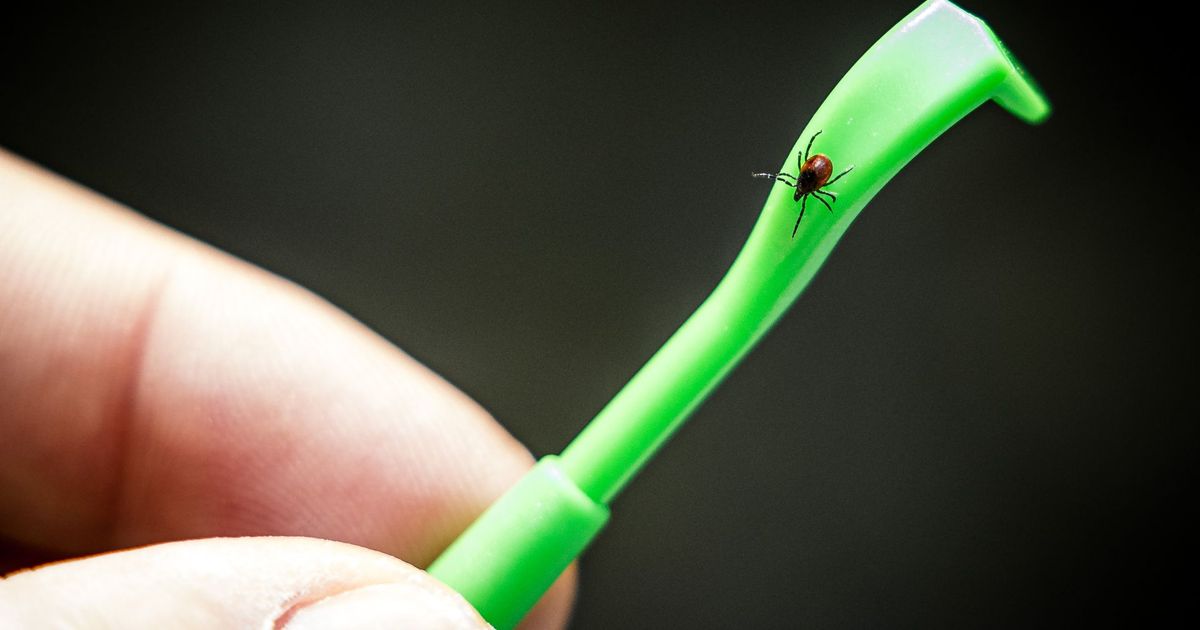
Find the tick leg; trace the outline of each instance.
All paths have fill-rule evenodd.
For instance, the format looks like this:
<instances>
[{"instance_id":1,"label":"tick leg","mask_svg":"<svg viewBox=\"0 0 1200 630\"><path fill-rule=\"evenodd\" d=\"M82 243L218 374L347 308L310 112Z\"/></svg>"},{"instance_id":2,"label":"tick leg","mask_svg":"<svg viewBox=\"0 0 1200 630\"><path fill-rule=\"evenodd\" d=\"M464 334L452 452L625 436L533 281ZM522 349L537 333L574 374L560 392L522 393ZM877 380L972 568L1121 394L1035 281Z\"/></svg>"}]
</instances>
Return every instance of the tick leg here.
<instances>
[{"instance_id":1,"label":"tick leg","mask_svg":"<svg viewBox=\"0 0 1200 630\"><path fill-rule=\"evenodd\" d=\"M827 208L832 214L832 208L822 197L818 196L816 198L827 207Z\"/></svg>"},{"instance_id":2,"label":"tick leg","mask_svg":"<svg viewBox=\"0 0 1200 630\"><path fill-rule=\"evenodd\" d=\"M803 161L807 162L811 148L816 137L820 135L824 130L820 130L811 137L809 142L805 150L803 157Z\"/></svg>"},{"instance_id":3,"label":"tick leg","mask_svg":"<svg viewBox=\"0 0 1200 630\"><path fill-rule=\"evenodd\" d=\"M804 195L802 198L802 208L794 227L792 238L794 239L798 229L799 224L803 217L806 207L806 201L809 195Z\"/></svg>"},{"instance_id":4,"label":"tick leg","mask_svg":"<svg viewBox=\"0 0 1200 630\"><path fill-rule=\"evenodd\" d=\"M830 197L832 201L836 202L837 198L836 194L821 189L813 190L813 193Z\"/></svg>"},{"instance_id":5,"label":"tick leg","mask_svg":"<svg viewBox=\"0 0 1200 630\"><path fill-rule=\"evenodd\" d=\"M852 166L847 169L832 179L827 181L823 186L827 186L833 183L854 169L854 166Z\"/></svg>"},{"instance_id":6,"label":"tick leg","mask_svg":"<svg viewBox=\"0 0 1200 630\"><path fill-rule=\"evenodd\" d=\"M780 181L791 187L795 187L796 183L794 180L794 176L784 173L752 173L752 177L761 178L765 178ZM792 177L794 181L787 181L786 177Z\"/></svg>"}]
</instances>

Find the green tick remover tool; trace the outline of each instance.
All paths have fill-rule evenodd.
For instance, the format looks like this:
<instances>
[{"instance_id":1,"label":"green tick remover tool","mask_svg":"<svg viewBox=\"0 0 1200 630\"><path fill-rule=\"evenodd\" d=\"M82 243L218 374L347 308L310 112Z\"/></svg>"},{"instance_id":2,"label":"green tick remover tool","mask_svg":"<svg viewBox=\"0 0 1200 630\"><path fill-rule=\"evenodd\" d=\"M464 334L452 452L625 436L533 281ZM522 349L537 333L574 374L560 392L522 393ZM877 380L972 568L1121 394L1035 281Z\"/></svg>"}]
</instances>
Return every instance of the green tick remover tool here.
<instances>
[{"instance_id":1,"label":"green tick remover tool","mask_svg":"<svg viewBox=\"0 0 1200 630\"><path fill-rule=\"evenodd\" d=\"M855 167L829 188L839 197L832 214L815 201L798 224L797 187L773 182L767 202L741 253L714 292L560 456L548 456L491 507L431 565L429 572L461 593L497 629L513 628L573 559L579 555L608 520L608 504L802 292L863 207L915 155L963 116L990 99L1029 123L1040 123L1050 112L1045 97L987 25L946 0L928 0L911 13L867 51L833 90L788 154L782 168L783 178L801 176L798 156L817 132L821 132L814 148L841 168Z\"/></svg>"}]
</instances>

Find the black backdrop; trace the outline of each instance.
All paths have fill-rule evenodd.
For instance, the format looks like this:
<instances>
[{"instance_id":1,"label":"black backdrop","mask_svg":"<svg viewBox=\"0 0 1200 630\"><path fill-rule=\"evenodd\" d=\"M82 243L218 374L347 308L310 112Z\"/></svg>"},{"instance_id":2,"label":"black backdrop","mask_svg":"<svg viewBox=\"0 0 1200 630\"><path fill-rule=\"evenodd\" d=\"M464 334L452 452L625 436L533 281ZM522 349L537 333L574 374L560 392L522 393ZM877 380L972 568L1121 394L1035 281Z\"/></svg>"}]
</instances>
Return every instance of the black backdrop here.
<instances>
[{"instance_id":1,"label":"black backdrop","mask_svg":"<svg viewBox=\"0 0 1200 630\"><path fill-rule=\"evenodd\" d=\"M1195 616L1194 505L1195 411L1191 335L1195 279L1181 134L1189 116L1160 71L1187 66L1162 28L1174 18L1137 12L1088 16L1034 2L964 1L962 6L984 17L1045 87L1057 109L1047 125L1029 128L990 103L969 116L908 166L867 208L806 294L614 506L614 520L585 559L574 627L982 627ZM775 167L841 73L913 5L893 2L802 3L769 5L583 4L565 7L482 2L415 9L385 2L178 7L47 6L4 16L0 144L157 219L308 286L367 323L471 394L538 455L559 451L713 288L746 237L768 188L747 173Z\"/></svg>"}]
</instances>

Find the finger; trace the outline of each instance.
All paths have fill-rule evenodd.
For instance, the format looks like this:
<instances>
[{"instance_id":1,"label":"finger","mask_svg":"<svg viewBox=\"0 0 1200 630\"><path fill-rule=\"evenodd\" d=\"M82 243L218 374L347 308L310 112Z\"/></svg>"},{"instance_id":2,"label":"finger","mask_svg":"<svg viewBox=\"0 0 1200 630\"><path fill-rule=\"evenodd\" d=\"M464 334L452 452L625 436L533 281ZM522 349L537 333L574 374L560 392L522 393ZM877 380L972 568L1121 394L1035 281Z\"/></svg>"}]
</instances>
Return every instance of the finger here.
<instances>
[{"instance_id":1,"label":"finger","mask_svg":"<svg viewBox=\"0 0 1200 630\"><path fill-rule=\"evenodd\" d=\"M464 599L420 570L387 555L344 544L305 538L236 538L178 542L61 563L14 575L0 581L0 628L283 628L301 630L308 628L488 628Z\"/></svg>"},{"instance_id":2,"label":"finger","mask_svg":"<svg viewBox=\"0 0 1200 630\"><path fill-rule=\"evenodd\" d=\"M148 221L88 191L12 157L0 154L0 401L0 534L27 547L77 554L170 540L233 535L302 535L344 541L390 553L419 566L425 565L531 465L530 455L471 400L351 318L294 285ZM570 574L548 596L557 623L566 616L572 591Z\"/></svg>"},{"instance_id":3,"label":"finger","mask_svg":"<svg viewBox=\"0 0 1200 630\"><path fill-rule=\"evenodd\" d=\"M70 184L25 167L25 185L5 185L9 203L0 232L0 303L6 304L0 331L0 463L4 534L33 545L76 552L219 534L306 534L380 547L416 562L424 562L530 464L527 452L466 397L351 319L297 287L152 224Z\"/></svg>"}]
</instances>

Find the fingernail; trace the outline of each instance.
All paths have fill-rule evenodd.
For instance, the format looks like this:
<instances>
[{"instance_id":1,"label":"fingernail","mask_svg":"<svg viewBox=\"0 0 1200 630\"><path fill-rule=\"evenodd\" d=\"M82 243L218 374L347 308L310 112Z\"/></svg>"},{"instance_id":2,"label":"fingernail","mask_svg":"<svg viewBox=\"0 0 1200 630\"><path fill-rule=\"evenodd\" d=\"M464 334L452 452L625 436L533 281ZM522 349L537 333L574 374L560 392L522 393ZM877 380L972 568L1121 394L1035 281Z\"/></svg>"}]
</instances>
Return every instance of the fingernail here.
<instances>
[{"instance_id":1,"label":"fingernail","mask_svg":"<svg viewBox=\"0 0 1200 630\"><path fill-rule=\"evenodd\" d=\"M413 583L391 583L373 585L344 592L319 600L296 611L284 627L288 630L344 630L374 628L403 628L448 630L490 628L466 602L456 595Z\"/></svg>"}]
</instances>

